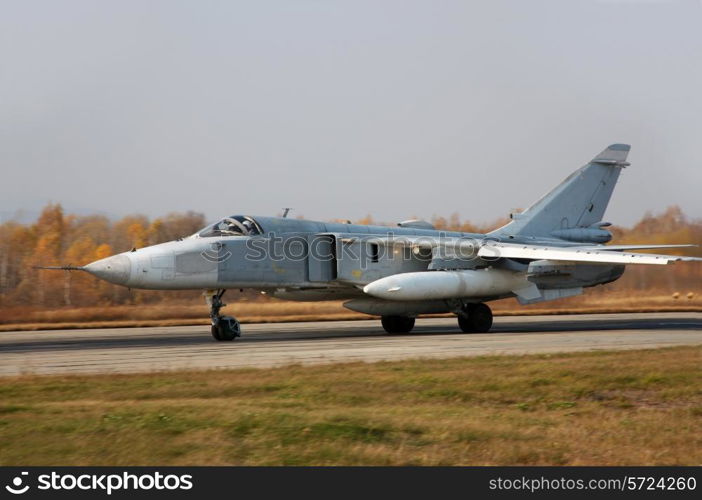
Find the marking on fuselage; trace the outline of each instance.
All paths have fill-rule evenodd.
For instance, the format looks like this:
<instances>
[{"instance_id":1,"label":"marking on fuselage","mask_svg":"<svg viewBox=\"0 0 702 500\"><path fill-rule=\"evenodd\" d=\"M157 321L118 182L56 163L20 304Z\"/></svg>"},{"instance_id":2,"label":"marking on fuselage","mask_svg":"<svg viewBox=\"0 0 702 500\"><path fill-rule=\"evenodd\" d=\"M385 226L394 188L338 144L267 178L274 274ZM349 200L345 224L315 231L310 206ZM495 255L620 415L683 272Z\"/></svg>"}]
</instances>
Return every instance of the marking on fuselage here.
<instances>
[{"instance_id":1,"label":"marking on fuselage","mask_svg":"<svg viewBox=\"0 0 702 500\"><path fill-rule=\"evenodd\" d=\"M272 266L273 271L278 274L284 274L286 273L286 269L279 267L277 264L273 263Z\"/></svg>"}]
</instances>

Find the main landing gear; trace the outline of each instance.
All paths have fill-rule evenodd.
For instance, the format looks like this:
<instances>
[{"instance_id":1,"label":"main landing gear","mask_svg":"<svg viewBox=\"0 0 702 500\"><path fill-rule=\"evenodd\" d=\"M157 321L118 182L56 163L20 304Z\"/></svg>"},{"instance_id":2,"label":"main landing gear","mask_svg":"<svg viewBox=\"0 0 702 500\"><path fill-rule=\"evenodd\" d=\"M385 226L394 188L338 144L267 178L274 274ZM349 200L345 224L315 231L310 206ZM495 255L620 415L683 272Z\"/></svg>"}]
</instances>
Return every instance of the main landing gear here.
<instances>
[{"instance_id":1,"label":"main landing gear","mask_svg":"<svg viewBox=\"0 0 702 500\"><path fill-rule=\"evenodd\" d=\"M490 308L485 303L477 303L475 304L467 304L463 306L458 314L458 324L462 331L466 333L487 333L491 328L493 321L493 316Z\"/></svg>"},{"instance_id":2,"label":"main landing gear","mask_svg":"<svg viewBox=\"0 0 702 500\"><path fill-rule=\"evenodd\" d=\"M463 305L457 313L458 321L458 325L463 332L468 333L487 333L491 329L493 321L493 317L491 309L485 303L471 303ZM384 329L388 334L400 334L409 333L413 328L415 324L415 318L407 316L381 316L381 322Z\"/></svg>"},{"instance_id":3,"label":"main landing gear","mask_svg":"<svg viewBox=\"0 0 702 500\"><path fill-rule=\"evenodd\" d=\"M383 327L386 332L390 334L396 334L409 333L413 329L415 322L415 318L404 316L381 316L381 322Z\"/></svg>"},{"instance_id":4,"label":"main landing gear","mask_svg":"<svg viewBox=\"0 0 702 500\"><path fill-rule=\"evenodd\" d=\"M226 290L218 290L212 294L207 292L206 299L210 306L211 332L214 339L218 341L231 341L240 336L241 332L239 321L235 318L231 316L221 316L219 313L220 309L226 305L222 301L222 297Z\"/></svg>"}]
</instances>

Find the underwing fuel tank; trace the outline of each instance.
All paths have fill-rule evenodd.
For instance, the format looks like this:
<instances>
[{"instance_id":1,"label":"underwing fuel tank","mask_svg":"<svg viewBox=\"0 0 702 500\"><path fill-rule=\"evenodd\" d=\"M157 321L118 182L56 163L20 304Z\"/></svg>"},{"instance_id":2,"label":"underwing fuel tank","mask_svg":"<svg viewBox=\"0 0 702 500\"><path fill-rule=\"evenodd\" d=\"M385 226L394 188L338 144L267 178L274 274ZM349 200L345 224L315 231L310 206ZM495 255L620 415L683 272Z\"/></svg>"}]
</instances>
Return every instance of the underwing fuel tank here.
<instances>
[{"instance_id":1,"label":"underwing fuel tank","mask_svg":"<svg viewBox=\"0 0 702 500\"><path fill-rule=\"evenodd\" d=\"M424 300L494 296L504 294L531 286L524 273L500 269L487 268L479 270L433 271L404 273L385 277L370 283L364 287L363 291L371 296L388 300Z\"/></svg>"}]
</instances>

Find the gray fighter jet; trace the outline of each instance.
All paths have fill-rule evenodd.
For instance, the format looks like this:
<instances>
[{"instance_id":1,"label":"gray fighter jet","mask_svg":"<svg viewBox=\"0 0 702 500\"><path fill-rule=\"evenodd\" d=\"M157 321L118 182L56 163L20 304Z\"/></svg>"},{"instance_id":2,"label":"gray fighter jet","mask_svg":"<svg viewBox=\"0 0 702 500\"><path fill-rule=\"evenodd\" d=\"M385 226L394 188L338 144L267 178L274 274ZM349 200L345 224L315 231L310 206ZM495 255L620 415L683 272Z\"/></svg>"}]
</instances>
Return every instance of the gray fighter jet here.
<instances>
[{"instance_id":1,"label":"gray fighter jet","mask_svg":"<svg viewBox=\"0 0 702 500\"><path fill-rule=\"evenodd\" d=\"M614 143L522 213L511 214L511 222L487 235L439 231L426 221L409 220L392 227L371 226L243 215L228 216L188 237L115 255L80 267L60 267L85 271L106 281L132 288L159 290L203 289L209 305L214 339L229 342L241 334L237 319L219 314L226 289L254 289L278 298L303 301L342 300L348 309L381 317L383 328L389 333L410 333L419 314L455 312L462 332L489 332L493 316L486 302L513 296L523 305L583 294L584 288L611 282L621 277L627 264L666 264L676 261L692 261L700 258L630 252L639 249L680 247L692 245L603 245L612 239L603 215L631 147Z\"/></svg>"}]
</instances>

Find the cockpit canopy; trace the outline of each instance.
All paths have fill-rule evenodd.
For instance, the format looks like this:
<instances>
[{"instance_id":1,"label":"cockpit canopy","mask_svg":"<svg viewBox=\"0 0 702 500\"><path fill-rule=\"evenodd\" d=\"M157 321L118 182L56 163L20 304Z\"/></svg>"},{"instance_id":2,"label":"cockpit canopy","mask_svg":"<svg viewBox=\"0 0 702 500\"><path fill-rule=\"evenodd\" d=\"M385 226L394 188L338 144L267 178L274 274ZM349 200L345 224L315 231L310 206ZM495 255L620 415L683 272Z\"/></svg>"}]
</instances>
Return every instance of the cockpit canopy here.
<instances>
[{"instance_id":1,"label":"cockpit canopy","mask_svg":"<svg viewBox=\"0 0 702 500\"><path fill-rule=\"evenodd\" d=\"M234 215L236 216L227 217L212 225L208 226L198 233L199 237L248 236L257 235L262 234L262 230L256 221L252 218L248 216Z\"/></svg>"}]
</instances>

